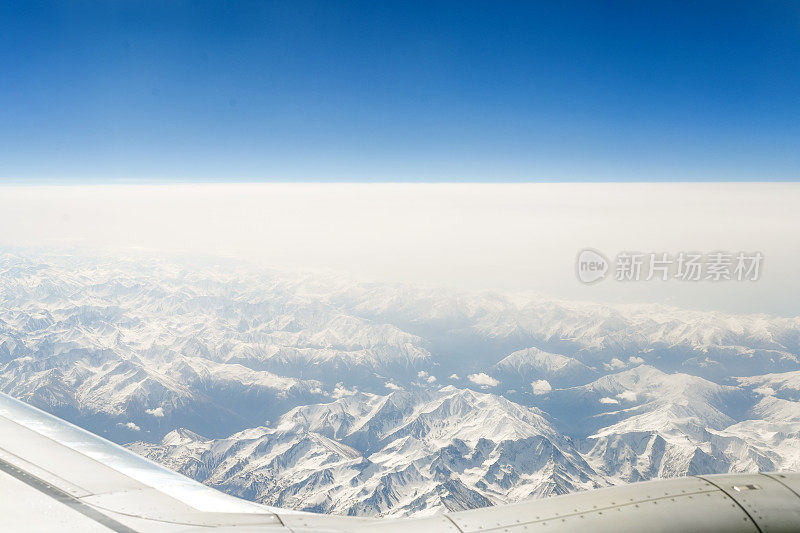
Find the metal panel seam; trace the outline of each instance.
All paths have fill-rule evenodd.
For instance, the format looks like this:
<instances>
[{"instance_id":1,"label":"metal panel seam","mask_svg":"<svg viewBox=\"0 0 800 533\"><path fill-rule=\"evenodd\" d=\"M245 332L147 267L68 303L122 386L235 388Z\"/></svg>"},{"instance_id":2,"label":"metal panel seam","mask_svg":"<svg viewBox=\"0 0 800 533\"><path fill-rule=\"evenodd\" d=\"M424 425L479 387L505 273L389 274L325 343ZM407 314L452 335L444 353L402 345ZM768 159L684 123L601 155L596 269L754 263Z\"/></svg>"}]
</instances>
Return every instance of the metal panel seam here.
<instances>
[{"instance_id":1,"label":"metal panel seam","mask_svg":"<svg viewBox=\"0 0 800 533\"><path fill-rule=\"evenodd\" d=\"M645 503L663 501L671 499L686 497L690 497L703 494L710 494L717 491L723 492L726 496L731 497L719 488L716 484L708 483L717 490L703 490L687 493L655 497L616 504L574 512L570 512L562 515L556 515L545 518L539 518L513 524L505 524L486 528L480 526L481 531L495 531L507 528L551 521L559 519L572 518L583 515L606 511L614 509L635 506ZM747 517L752 521L752 519L749 514L745 513ZM761 533L763 533L756 524L756 529ZM459 529L463 533L467 533L467 530ZM739 502L732 498L738 506ZM487 510L494 509L491 507L486 507Z\"/></svg>"},{"instance_id":2,"label":"metal panel seam","mask_svg":"<svg viewBox=\"0 0 800 533\"><path fill-rule=\"evenodd\" d=\"M773 475L769 473L765 473L759 472L759 474L769 478L777 482L799 498L800 498L800 494L799 494L793 489L789 486L787 485L783 482L775 475Z\"/></svg>"},{"instance_id":3,"label":"metal panel seam","mask_svg":"<svg viewBox=\"0 0 800 533\"><path fill-rule=\"evenodd\" d=\"M20 469L4 460L0 459L0 470L12 476L22 482L103 526L118 533L137 533L135 530L117 521L69 494L31 474Z\"/></svg>"},{"instance_id":4,"label":"metal panel seam","mask_svg":"<svg viewBox=\"0 0 800 533\"><path fill-rule=\"evenodd\" d=\"M759 533L763 533L759 525L753 517L737 499L727 491L721 487L721 486L710 479L702 476L694 476L707 482L711 484L730 498L735 502L737 506L741 509L754 525Z\"/></svg>"},{"instance_id":5,"label":"metal panel seam","mask_svg":"<svg viewBox=\"0 0 800 533\"><path fill-rule=\"evenodd\" d=\"M450 514L444 514L445 517L453 524L457 531L458 531L461 533L465 533L458 525L449 515Z\"/></svg>"},{"instance_id":6,"label":"metal panel seam","mask_svg":"<svg viewBox=\"0 0 800 533\"><path fill-rule=\"evenodd\" d=\"M61 486L59 488L77 498L95 495L95 493L73 483L52 471L35 464L11 452L0 446L0 461L33 475L39 477L26 471L25 468L29 468L36 470L45 475L50 476L59 482ZM53 484L53 482L47 479L40 478L44 483ZM77 494L78 490L85 494Z\"/></svg>"}]
</instances>

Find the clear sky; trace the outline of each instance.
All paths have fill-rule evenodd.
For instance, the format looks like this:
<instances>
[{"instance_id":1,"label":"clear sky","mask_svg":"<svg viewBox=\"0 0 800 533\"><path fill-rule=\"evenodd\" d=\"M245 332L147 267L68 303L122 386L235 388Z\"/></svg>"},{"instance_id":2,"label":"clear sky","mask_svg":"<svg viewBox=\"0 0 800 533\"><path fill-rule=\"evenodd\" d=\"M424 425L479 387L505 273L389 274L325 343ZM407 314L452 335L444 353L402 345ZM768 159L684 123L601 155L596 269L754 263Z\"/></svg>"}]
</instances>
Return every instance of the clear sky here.
<instances>
[{"instance_id":1,"label":"clear sky","mask_svg":"<svg viewBox=\"0 0 800 533\"><path fill-rule=\"evenodd\" d=\"M295 181L798 180L800 174L800 3L793 1L657 2L367 1L363 2L181 1L0 1L0 182L89 182L122 181Z\"/></svg>"}]
</instances>

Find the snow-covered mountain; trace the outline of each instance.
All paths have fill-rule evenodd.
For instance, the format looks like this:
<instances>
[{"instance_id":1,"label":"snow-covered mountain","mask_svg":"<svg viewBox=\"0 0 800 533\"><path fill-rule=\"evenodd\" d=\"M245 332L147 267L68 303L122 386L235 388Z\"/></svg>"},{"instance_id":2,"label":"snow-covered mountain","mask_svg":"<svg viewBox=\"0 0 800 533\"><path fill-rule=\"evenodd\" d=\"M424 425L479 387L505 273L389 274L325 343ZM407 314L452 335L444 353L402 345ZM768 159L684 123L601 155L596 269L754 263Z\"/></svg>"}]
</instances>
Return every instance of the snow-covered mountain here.
<instances>
[{"instance_id":1,"label":"snow-covered mountain","mask_svg":"<svg viewBox=\"0 0 800 533\"><path fill-rule=\"evenodd\" d=\"M279 272L192 260L178 264L120 256L101 258L15 251L0 254L0 389L135 449L192 476L236 494L275 505L361 515L430 513L442 507L460 509L654 477L691 473L800 468L800 317L738 316L654 306L616 306L558 301L538 295L493 293L358 282L331 275Z\"/></svg>"},{"instance_id":2,"label":"snow-covered mountain","mask_svg":"<svg viewBox=\"0 0 800 533\"><path fill-rule=\"evenodd\" d=\"M274 427L252 428L224 439L212 440L181 430L167 434L160 445L137 443L130 447L180 471L229 492L276 506L354 515L427 514L443 507L454 510L567 492L596 486L598 477L569 441L553 428L543 413L531 408L525 408L497 396L449 386L435 391L399 391L383 396L360 393L326 404L298 407L281 416Z\"/></svg>"},{"instance_id":3,"label":"snow-covered mountain","mask_svg":"<svg viewBox=\"0 0 800 533\"><path fill-rule=\"evenodd\" d=\"M589 367L574 358L547 352L534 347L513 352L494 365L493 372L506 386L523 388L528 386L536 380L546 380L549 385L560 387L585 383L600 374L597 370Z\"/></svg>"}]
</instances>

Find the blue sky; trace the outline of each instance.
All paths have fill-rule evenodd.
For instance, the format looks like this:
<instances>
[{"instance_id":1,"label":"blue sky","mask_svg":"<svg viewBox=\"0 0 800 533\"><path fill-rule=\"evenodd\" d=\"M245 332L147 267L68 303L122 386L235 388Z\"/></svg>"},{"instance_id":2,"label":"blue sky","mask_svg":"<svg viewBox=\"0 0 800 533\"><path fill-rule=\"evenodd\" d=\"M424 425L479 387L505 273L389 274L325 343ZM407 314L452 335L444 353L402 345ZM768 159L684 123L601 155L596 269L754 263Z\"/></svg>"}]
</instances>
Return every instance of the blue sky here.
<instances>
[{"instance_id":1,"label":"blue sky","mask_svg":"<svg viewBox=\"0 0 800 533\"><path fill-rule=\"evenodd\" d=\"M535 181L798 180L800 165L800 2L504 2L500 1L236 2L133 2L123 1L21 2L0 0L0 182L212 181Z\"/></svg>"}]
</instances>

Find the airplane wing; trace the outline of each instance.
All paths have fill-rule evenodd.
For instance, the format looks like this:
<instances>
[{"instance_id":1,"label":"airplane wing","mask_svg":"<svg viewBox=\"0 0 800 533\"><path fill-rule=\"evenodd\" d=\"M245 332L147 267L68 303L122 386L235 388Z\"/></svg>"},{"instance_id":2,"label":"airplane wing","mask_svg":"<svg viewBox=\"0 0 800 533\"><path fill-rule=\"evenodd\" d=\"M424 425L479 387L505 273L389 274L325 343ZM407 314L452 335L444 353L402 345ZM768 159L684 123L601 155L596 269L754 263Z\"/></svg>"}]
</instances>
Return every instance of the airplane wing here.
<instances>
[{"instance_id":1,"label":"airplane wing","mask_svg":"<svg viewBox=\"0 0 800 533\"><path fill-rule=\"evenodd\" d=\"M585 532L800 533L800 474L784 473L698 476L645 482L520 503L461 512L443 513L420 519L368 519L297 512L263 506L226 495L180 475L108 441L6 395L0 394L0 531L20 532L111 533L210 532L273 533L403 533L482 533Z\"/></svg>"}]
</instances>

